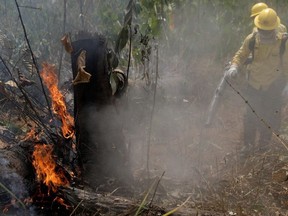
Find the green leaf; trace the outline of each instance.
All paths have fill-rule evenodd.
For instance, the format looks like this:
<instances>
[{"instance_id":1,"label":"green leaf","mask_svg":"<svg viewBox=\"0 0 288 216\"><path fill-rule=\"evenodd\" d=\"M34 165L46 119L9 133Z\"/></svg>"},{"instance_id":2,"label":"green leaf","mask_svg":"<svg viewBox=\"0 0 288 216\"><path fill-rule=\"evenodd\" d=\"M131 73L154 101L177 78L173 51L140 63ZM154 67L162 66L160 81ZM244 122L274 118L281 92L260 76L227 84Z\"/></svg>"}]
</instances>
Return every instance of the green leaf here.
<instances>
[{"instance_id":1,"label":"green leaf","mask_svg":"<svg viewBox=\"0 0 288 216\"><path fill-rule=\"evenodd\" d=\"M127 44L128 38L129 33L128 26L124 26L119 34L116 42L115 51L117 54L120 53L120 52L125 46Z\"/></svg>"},{"instance_id":2,"label":"green leaf","mask_svg":"<svg viewBox=\"0 0 288 216\"><path fill-rule=\"evenodd\" d=\"M152 34L154 35L158 35L160 31L160 27L161 19L160 21L157 17L154 17L150 18L148 22L150 26Z\"/></svg>"},{"instance_id":3,"label":"green leaf","mask_svg":"<svg viewBox=\"0 0 288 216\"><path fill-rule=\"evenodd\" d=\"M135 215L136 216L140 215L141 210L145 207L146 201L149 195L153 188L156 184L157 182L157 177L153 182L146 194L141 203L139 206L139 207L136 212Z\"/></svg>"}]
</instances>

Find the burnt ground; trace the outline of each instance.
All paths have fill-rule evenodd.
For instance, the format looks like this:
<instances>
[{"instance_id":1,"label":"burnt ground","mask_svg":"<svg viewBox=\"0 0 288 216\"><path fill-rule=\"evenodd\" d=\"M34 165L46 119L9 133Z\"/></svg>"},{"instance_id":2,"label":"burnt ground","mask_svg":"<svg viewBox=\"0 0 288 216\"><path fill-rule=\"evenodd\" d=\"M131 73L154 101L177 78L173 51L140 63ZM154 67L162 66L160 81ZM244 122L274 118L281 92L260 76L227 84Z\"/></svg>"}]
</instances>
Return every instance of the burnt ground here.
<instances>
[{"instance_id":1,"label":"burnt ground","mask_svg":"<svg viewBox=\"0 0 288 216\"><path fill-rule=\"evenodd\" d=\"M165 171L164 175L160 182L162 193L153 201L161 206L173 209L190 197L189 201L178 211L178 215L288 215L287 166L288 154L287 150L275 136L267 152L255 152L243 157L239 154L242 147L241 135L243 130L242 120L246 105L236 92L229 87L225 92L213 123L209 128L203 126L207 115L207 107L213 95L215 89L223 73L224 64L220 64L212 57L210 61L199 58L192 59L188 67L177 58L178 64L170 64L160 72L160 78L158 82L157 94L152 124L150 142L150 153L147 157L147 146L149 142L149 118L142 117L141 119L134 118L132 122L136 123L127 134L132 147L132 158L135 168L135 176L139 179L147 177L147 173L144 172L149 159L150 177L160 176ZM130 104L136 103L137 99L136 110L144 109L148 117L151 113L152 101L152 94L147 96L148 102L139 102L139 96L130 96ZM285 107L283 111L283 130L285 130L285 117L287 112ZM239 83L234 86L241 92L243 84ZM285 132L282 137L285 143Z\"/></svg>"},{"instance_id":2,"label":"burnt ground","mask_svg":"<svg viewBox=\"0 0 288 216\"><path fill-rule=\"evenodd\" d=\"M146 205L150 203L149 207L145 208L141 215L162 215L186 202L172 215L288 215L288 210L287 151L276 137L272 142L270 150L266 152L255 152L249 157L241 158L239 152L241 148L242 118L245 108L245 104L239 96L228 88L224 95L220 106L213 123L209 128L203 126L207 115L207 108L222 74L224 64L217 63L213 57L208 61L197 57L191 60L189 66L180 60L176 59L177 64L164 64L160 70L153 117L150 125L153 102L153 93L151 86L147 86L144 80L137 79L131 75L132 81L128 90L128 100L125 95L117 105L120 113L123 117L123 130L129 147L132 170L136 183L131 194L121 188L111 188L110 195L116 196L111 200L107 200L105 206L99 201L99 197L108 197L107 193L100 195L92 194L88 197L87 206L93 209L93 213L82 214L77 211L79 215L135 215L135 211L147 195ZM3 129L8 137L10 130L17 134L20 130L28 132L27 122L20 121L15 112L1 114ZM285 127L287 107L283 111L283 138L285 138ZM149 174L145 171L149 160ZM150 142L149 155L147 151L147 146ZM93 196L98 197L95 203ZM75 203L80 204L81 198Z\"/></svg>"}]
</instances>

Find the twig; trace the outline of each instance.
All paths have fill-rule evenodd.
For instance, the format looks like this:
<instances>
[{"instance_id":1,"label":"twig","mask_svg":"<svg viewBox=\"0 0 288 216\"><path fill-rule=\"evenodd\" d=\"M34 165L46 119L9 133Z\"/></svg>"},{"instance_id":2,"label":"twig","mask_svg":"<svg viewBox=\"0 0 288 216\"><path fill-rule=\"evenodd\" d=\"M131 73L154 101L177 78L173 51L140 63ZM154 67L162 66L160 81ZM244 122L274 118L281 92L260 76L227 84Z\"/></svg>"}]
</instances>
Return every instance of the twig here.
<instances>
[{"instance_id":1,"label":"twig","mask_svg":"<svg viewBox=\"0 0 288 216\"><path fill-rule=\"evenodd\" d=\"M251 193L255 190L256 190L260 189L258 187L254 187L253 189L249 191L245 194L242 196L245 197Z\"/></svg>"},{"instance_id":2,"label":"twig","mask_svg":"<svg viewBox=\"0 0 288 216\"><path fill-rule=\"evenodd\" d=\"M111 196L112 195L118 190L119 190L120 187L119 187L115 189L106 196Z\"/></svg>"},{"instance_id":3,"label":"twig","mask_svg":"<svg viewBox=\"0 0 288 216\"><path fill-rule=\"evenodd\" d=\"M190 195L181 205L176 208L172 210L167 213L166 213L162 216L168 216L176 212L177 211L187 203L191 197Z\"/></svg>"},{"instance_id":4,"label":"twig","mask_svg":"<svg viewBox=\"0 0 288 216\"><path fill-rule=\"evenodd\" d=\"M67 4L67 0L64 0L63 5L64 3L63 10L64 8L63 23L63 30L62 30L63 32L61 33L65 34L66 28L66 16L67 18L66 14ZM60 73L62 65L63 56L64 52L64 46L61 46L60 58L59 62L58 73L58 78L60 84Z\"/></svg>"},{"instance_id":5,"label":"twig","mask_svg":"<svg viewBox=\"0 0 288 216\"><path fill-rule=\"evenodd\" d=\"M151 141L152 123L153 121L155 107L156 99L157 86L158 78L158 45L156 45L156 67L155 82L153 98L153 102L152 109L150 117L149 130L148 136L147 151L147 155L146 168L148 176L148 179L150 179L149 168L150 147Z\"/></svg>"},{"instance_id":6,"label":"twig","mask_svg":"<svg viewBox=\"0 0 288 216\"><path fill-rule=\"evenodd\" d=\"M83 7L83 1L81 0L79 0L80 12L80 14L81 22L83 30L84 30L84 22Z\"/></svg>"},{"instance_id":7,"label":"twig","mask_svg":"<svg viewBox=\"0 0 288 216\"><path fill-rule=\"evenodd\" d=\"M46 124L43 123L41 118L40 117L38 113L35 109L31 101L27 95L25 93L13 76L10 70L5 62L1 56L0 54L0 59L2 62L7 72L10 74L11 78L16 84L18 88L19 89L28 105L34 113L38 121L41 125L46 131L47 132L47 136L50 137L50 138L53 142L55 140L51 137L50 132L46 125ZM34 118L33 118L29 115L28 115L32 120L34 119L34 122L38 125L40 124L36 122ZM21 111L21 106L17 104L14 103L14 105L16 105ZM6 98L12 101L10 97L7 95L6 94Z\"/></svg>"},{"instance_id":8,"label":"twig","mask_svg":"<svg viewBox=\"0 0 288 216\"><path fill-rule=\"evenodd\" d=\"M163 171L162 175L160 177L157 182L153 195L150 202L148 206L151 206L153 202L154 198L156 194L156 192L158 188L160 182L165 173L165 171Z\"/></svg>"},{"instance_id":9,"label":"twig","mask_svg":"<svg viewBox=\"0 0 288 216\"><path fill-rule=\"evenodd\" d=\"M24 203L18 198L17 197L17 196L4 185L0 182L0 187L2 188L7 192L15 199L20 203L22 207L26 210L26 207Z\"/></svg>"},{"instance_id":10,"label":"twig","mask_svg":"<svg viewBox=\"0 0 288 216\"><path fill-rule=\"evenodd\" d=\"M132 48L132 29L130 24L129 27L129 31L130 33L129 37L130 35L129 40L129 55L128 59L127 74L127 80L128 82L129 75L129 71L131 62Z\"/></svg>"},{"instance_id":11,"label":"twig","mask_svg":"<svg viewBox=\"0 0 288 216\"><path fill-rule=\"evenodd\" d=\"M31 9L38 10L42 10L42 8L40 7L27 6L23 5L25 6L20 6L18 7Z\"/></svg>"},{"instance_id":12,"label":"twig","mask_svg":"<svg viewBox=\"0 0 288 216\"><path fill-rule=\"evenodd\" d=\"M215 196L216 192L215 194L215 189L212 187L210 185L208 181L197 167L194 167L194 168L196 171L200 176L202 178L204 182L207 186L207 188L211 194L211 196ZM222 206L220 202L216 200L215 200L218 205L221 206Z\"/></svg>"},{"instance_id":13,"label":"twig","mask_svg":"<svg viewBox=\"0 0 288 216\"><path fill-rule=\"evenodd\" d=\"M82 199L73 210L69 216L72 216L76 211L82 203L84 200Z\"/></svg>"},{"instance_id":14,"label":"twig","mask_svg":"<svg viewBox=\"0 0 288 216\"><path fill-rule=\"evenodd\" d=\"M39 80L40 80L41 87L46 101L51 118L52 119L53 119L53 115L51 110L49 101L45 91L42 79L40 75L39 69L33 53L29 40L27 34L26 30L19 7L17 0L15 0L15 2L19 16L20 21L22 26L25 38L30 52L32 60L37 72Z\"/></svg>"}]
</instances>

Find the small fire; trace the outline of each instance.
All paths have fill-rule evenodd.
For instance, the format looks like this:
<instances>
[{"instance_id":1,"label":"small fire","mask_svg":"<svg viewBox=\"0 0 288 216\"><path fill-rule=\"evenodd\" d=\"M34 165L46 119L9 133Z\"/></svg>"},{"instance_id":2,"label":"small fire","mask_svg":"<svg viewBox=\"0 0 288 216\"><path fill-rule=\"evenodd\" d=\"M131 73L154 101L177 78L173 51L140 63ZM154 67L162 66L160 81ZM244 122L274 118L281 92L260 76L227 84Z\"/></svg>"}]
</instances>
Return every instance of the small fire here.
<instances>
[{"instance_id":1,"label":"small fire","mask_svg":"<svg viewBox=\"0 0 288 216\"><path fill-rule=\"evenodd\" d=\"M61 169L57 170L56 164L54 159L53 156L53 146L51 145L40 144L36 144L34 148L33 157L33 165L36 170L37 178L40 181L47 185L50 191L52 189L53 192L56 192L58 187L63 186L68 186L69 182L64 173Z\"/></svg>"},{"instance_id":2,"label":"small fire","mask_svg":"<svg viewBox=\"0 0 288 216\"><path fill-rule=\"evenodd\" d=\"M54 202L55 201L62 205L63 206L67 209L68 209L72 206L66 204L64 200L62 198L58 197L57 197L52 201Z\"/></svg>"},{"instance_id":3,"label":"small fire","mask_svg":"<svg viewBox=\"0 0 288 216\"><path fill-rule=\"evenodd\" d=\"M44 83L50 92L50 93L52 100L52 109L55 114L59 117L60 117L62 124L62 133L64 137L64 138L68 139L73 137L74 133L74 128L73 124L74 120L72 116L67 112L66 106L64 98L62 94L58 88L58 78L57 80L55 65L51 65L47 63L43 63L43 69L41 73L41 77L42 77Z\"/></svg>"},{"instance_id":4,"label":"small fire","mask_svg":"<svg viewBox=\"0 0 288 216\"><path fill-rule=\"evenodd\" d=\"M25 141L34 140L39 141L40 139L40 132L37 132L35 128L35 126L32 128L31 129L22 140L23 142Z\"/></svg>"}]
</instances>

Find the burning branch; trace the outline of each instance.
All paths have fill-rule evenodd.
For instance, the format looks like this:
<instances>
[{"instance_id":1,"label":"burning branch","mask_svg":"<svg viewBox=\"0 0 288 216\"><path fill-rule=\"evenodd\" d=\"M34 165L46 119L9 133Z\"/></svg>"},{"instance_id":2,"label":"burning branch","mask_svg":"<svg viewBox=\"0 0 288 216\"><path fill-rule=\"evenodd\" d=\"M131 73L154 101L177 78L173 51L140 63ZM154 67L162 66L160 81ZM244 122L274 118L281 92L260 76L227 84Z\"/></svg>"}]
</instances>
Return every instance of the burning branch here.
<instances>
[{"instance_id":1,"label":"burning branch","mask_svg":"<svg viewBox=\"0 0 288 216\"><path fill-rule=\"evenodd\" d=\"M34 146L33 159L33 165L36 170L37 178L40 181L44 183L48 187L50 192L51 191L56 192L58 187L63 186L68 186L69 182L64 173L61 169L57 170L57 165L53 157L53 149L52 145L44 145L38 144Z\"/></svg>"},{"instance_id":2,"label":"burning branch","mask_svg":"<svg viewBox=\"0 0 288 216\"><path fill-rule=\"evenodd\" d=\"M58 88L58 80L56 74L55 65L51 65L46 63L43 63L43 69L41 73L41 76L45 85L46 85L50 93L52 100L52 107L53 113L54 113L61 119L62 125L62 133L64 137L64 138L68 139L73 137L74 133L74 128L73 124L74 120L72 116L68 113L63 95L62 94Z\"/></svg>"}]
</instances>

